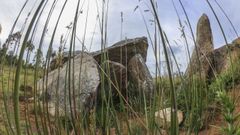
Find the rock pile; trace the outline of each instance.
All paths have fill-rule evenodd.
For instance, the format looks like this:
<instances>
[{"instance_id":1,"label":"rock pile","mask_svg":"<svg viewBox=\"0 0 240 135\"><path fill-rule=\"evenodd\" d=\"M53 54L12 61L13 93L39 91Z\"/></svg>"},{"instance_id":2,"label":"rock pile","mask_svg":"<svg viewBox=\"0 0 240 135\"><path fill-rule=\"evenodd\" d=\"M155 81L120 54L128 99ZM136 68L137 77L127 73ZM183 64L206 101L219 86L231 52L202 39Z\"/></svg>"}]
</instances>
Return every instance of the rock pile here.
<instances>
[{"instance_id":1,"label":"rock pile","mask_svg":"<svg viewBox=\"0 0 240 135\"><path fill-rule=\"evenodd\" d=\"M55 69L54 65L53 70L45 77L38 82L38 86L40 91L42 91L41 95L42 99L48 102L48 109L51 115L56 115L56 109L58 109L60 117L65 114L64 109L67 105L67 110L68 114L75 112L80 112L88 110L93 107L96 99L101 88L101 83L105 83L106 80L101 80L103 74L108 78L110 78L112 91L112 95L118 95L120 91L124 96L128 89L129 82L133 83L137 90L130 91L133 92L144 93L147 99L151 98L153 90L153 83L151 75L145 63L146 62L147 52L148 47L147 38L143 37L139 38L125 40L117 43L112 46L100 51L89 53L82 52L78 52L78 55L70 60L64 59L63 63L65 62L62 67ZM108 57L102 60L104 54ZM107 72L104 67L109 67ZM105 88L105 92L110 89Z\"/></svg>"},{"instance_id":2,"label":"rock pile","mask_svg":"<svg viewBox=\"0 0 240 135\"><path fill-rule=\"evenodd\" d=\"M121 71L117 70L117 69L118 68L113 68L114 74L118 77L114 80L120 80L114 84L117 86L121 86L123 87L119 88L122 93L126 93L123 91L125 91L127 87L127 83L130 81L135 85L136 89L133 89L137 91L130 91L133 93L139 93L143 92L149 100L151 97L151 95L153 91L153 81L150 73L145 62L146 62L147 53L148 47L147 38L145 37L141 37L143 38L139 38L124 40L119 42L110 47L105 49L105 51L99 51L91 53L95 59L99 64L100 65L102 65L103 61L102 62L101 57L103 53L107 53L108 58L107 59L110 63L114 63L115 67L119 67L118 69L121 69Z\"/></svg>"}]
</instances>

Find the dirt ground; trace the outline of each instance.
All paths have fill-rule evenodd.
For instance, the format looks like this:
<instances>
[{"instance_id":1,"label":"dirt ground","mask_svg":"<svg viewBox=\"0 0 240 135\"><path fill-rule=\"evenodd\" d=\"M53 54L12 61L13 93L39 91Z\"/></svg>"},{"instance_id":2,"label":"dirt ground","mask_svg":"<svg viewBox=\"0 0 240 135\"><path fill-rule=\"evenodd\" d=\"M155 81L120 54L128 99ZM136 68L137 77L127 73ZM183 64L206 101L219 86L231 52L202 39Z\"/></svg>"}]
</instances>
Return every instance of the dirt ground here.
<instances>
[{"instance_id":1,"label":"dirt ground","mask_svg":"<svg viewBox=\"0 0 240 135\"><path fill-rule=\"evenodd\" d=\"M204 129L205 130L200 131L199 135L221 135L219 132L219 128L217 128L225 125L225 123L221 115L216 115L214 121L209 122L209 124L208 128ZM230 90L232 91L228 94L231 96L235 98L236 100L236 108L235 113L240 113L240 85L236 87L235 90ZM28 103L28 110L29 116L28 116L33 132L37 133L37 130L35 122L35 117L33 109L33 103ZM26 102L20 102L20 115L21 121L25 121ZM0 115L0 128L4 128L3 124L4 120L3 116ZM111 129L111 135L115 135L116 134L114 129ZM0 102L1 106L3 104L2 97L0 98ZM180 134L183 135L186 133L180 130ZM122 133L128 133L126 132L128 131L124 132ZM40 119L40 117L37 118ZM21 125L24 126L24 125L25 124Z\"/></svg>"}]
</instances>

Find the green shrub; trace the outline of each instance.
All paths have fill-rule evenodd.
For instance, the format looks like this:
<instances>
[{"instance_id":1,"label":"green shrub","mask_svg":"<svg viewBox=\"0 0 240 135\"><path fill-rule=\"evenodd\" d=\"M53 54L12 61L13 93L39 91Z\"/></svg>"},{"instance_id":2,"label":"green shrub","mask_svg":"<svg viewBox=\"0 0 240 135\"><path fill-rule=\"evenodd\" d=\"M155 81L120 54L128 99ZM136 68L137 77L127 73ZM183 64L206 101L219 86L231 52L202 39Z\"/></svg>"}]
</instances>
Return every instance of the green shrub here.
<instances>
[{"instance_id":1,"label":"green shrub","mask_svg":"<svg viewBox=\"0 0 240 135\"><path fill-rule=\"evenodd\" d=\"M236 124L236 123L240 116L240 114L238 114L234 115L235 107L234 101L229 97L225 91L218 91L217 94L218 101L221 103L222 107L222 113L224 120L227 124L225 127L221 127L222 134L225 135L240 135L240 126Z\"/></svg>"},{"instance_id":2,"label":"green shrub","mask_svg":"<svg viewBox=\"0 0 240 135\"><path fill-rule=\"evenodd\" d=\"M231 65L229 69L217 76L217 78L210 84L209 88L213 91L217 91L228 90L234 87L234 84L238 83L239 81L240 83L240 62L238 59L236 62Z\"/></svg>"}]
</instances>

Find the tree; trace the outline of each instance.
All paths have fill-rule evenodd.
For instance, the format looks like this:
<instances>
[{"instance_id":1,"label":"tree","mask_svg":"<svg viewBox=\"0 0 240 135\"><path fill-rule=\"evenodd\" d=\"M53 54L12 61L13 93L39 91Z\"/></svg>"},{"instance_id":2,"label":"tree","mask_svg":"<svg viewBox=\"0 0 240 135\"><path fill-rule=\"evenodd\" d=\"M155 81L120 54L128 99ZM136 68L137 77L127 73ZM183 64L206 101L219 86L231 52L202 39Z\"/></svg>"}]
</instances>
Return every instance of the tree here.
<instances>
[{"instance_id":1,"label":"tree","mask_svg":"<svg viewBox=\"0 0 240 135\"><path fill-rule=\"evenodd\" d=\"M28 40L27 45L27 49L30 53L31 52L35 49L35 47L30 40L29 42Z\"/></svg>"}]
</instances>

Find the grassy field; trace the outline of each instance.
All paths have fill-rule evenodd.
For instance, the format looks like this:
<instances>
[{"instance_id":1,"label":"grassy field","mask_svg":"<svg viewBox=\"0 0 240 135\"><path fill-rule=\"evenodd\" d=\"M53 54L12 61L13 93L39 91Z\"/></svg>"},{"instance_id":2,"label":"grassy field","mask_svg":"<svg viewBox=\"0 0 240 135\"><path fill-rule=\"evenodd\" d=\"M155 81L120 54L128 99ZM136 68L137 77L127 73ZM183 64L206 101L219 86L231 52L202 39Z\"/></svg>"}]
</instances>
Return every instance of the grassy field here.
<instances>
[{"instance_id":1,"label":"grassy field","mask_svg":"<svg viewBox=\"0 0 240 135\"><path fill-rule=\"evenodd\" d=\"M30 12L32 16L27 16L26 21L23 25L21 33L13 34L19 18L26 7L28 0L26 0L16 19L9 37L4 46L0 51L1 64L0 71L0 135L10 134L26 134L33 135L37 134L76 135L95 135L128 135L188 135L195 134L204 135L209 134L240 135L239 113L240 109L239 99L240 95L240 62L239 58L232 60L230 56L227 59L231 68L217 75L211 80L202 79L201 71L189 76L181 74L178 63L173 52L170 52L171 48L168 38L161 24L158 6L158 1L152 0L148 1L147 9L143 11L138 4L133 11L139 11L145 25L149 42L149 46L153 48L155 67L156 71L153 76L154 88L154 93L150 100L146 100L146 95L141 93L127 93L139 90L137 86L132 86L130 79L125 97L120 95L116 105L111 93L111 82L106 74L110 73L109 66L102 66L103 70L99 71L101 75L101 84L98 89L99 94L101 97L93 108L76 113L71 110L71 116L56 116L52 117L48 112L45 102L40 101L35 89L36 83L43 75L43 70L48 71L47 63L49 64L53 54L53 47L58 47L57 54L60 65L62 61L61 57L67 43L70 54L76 50L76 39L80 41L82 50L84 50L86 32L81 39L77 37L79 27L87 32L88 14L83 18L86 21L78 21L82 14L80 0L77 1L75 12L70 25L65 27L68 30L58 39L57 32L65 6L67 5L67 0L60 5L56 6L58 0L54 0L46 13L47 2L43 0L33 6ZM181 42L186 47L186 51L190 61L189 47L190 47L189 39L196 49L197 41L186 7L182 1L178 0L178 5L181 10L182 17L179 16L179 11L175 9L178 19L179 26L175 28L181 30ZM97 21L99 40L98 44L103 51L108 45L108 21L109 9L108 0L96 1L97 9ZM222 35L228 46L226 35L215 11L210 2L206 0L206 4L216 19L215 25L219 26ZM155 116L155 112L169 107L171 111L169 121L166 121L166 114L162 120ZM14 48L15 62L13 67L5 63L11 63L7 58L8 51L2 51L2 50ZM153 30L147 25L145 16L143 12L149 13L151 25L154 26ZM46 15L42 31L37 34L42 15ZM34 60L34 67L28 69L24 61ZM178 76L173 76L173 71L172 62L178 67ZM166 75L162 76L161 69L163 59L166 64L164 71L166 71ZM52 22L53 12L56 7L61 9ZM121 39L123 38L122 27L124 23L123 13L121 11ZM64 86L65 93L64 97L68 97L67 92L71 92L70 84L68 88ZM178 111L183 113L183 121L179 124ZM50 21L56 25L52 26L52 33L48 31ZM101 58L101 63L106 62L108 56L104 55ZM70 67L66 72L70 77L72 72ZM65 79L70 83L75 82L66 77ZM95 33L95 30L92 35L92 41ZM82 22L86 22L85 26L81 24ZM176 9L174 1L172 1L173 5ZM66 106L64 110L67 115ZM90 5L88 5L87 12L88 12ZM57 102L55 107L59 107ZM77 108L70 108L74 110Z\"/></svg>"},{"instance_id":2,"label":"grassy field","mask_svg":"<svg viewBox=\"0 0 240 135\"><path fill-rule=\"evenodd\" d=\"M185 105L184 93L177 93L177 98L178 108L185 113L191 113L193 120L194 118L198 119L200 116L197 115L205 114L209 116L205 117L205 115L202 120L197 121L203 125L197 125L196 121L194 121L195 127L190 127L192 119L185 119L184 123L181 124L179 134L187 134L186 130L191 128L194 132L198 131L200 135L203 135L211 133L219 134L220 130L219 127L224 127L227 123L222 115L219 111L222 109L217 99L212 92L216 91L220 88L227 89L229 92L228 97L233 97L234 94L235 99L239 99L240 94L239 89L240 85L237 85L235 89L231 87L233 81L230 76L231 74L227 72L223 74L210 85L208 87L209 92L207 94L211 100L206 100L206 98L202 98L203 102L207 102L209 104L203 103L202 110L201 112L192 111L186 112L188 111ZM117 134L134 134L143 135L148 133L155 134L161 133L166 135L167 131L158 129L154 119L151 118L151 108L146 108L147 110L143 109L144 103L139 105L138 99L131 101L130 105L133 107L135 112L130 111L127 106L122 108L122 104L112 106L109 108L113 113L108 122L110 122L105 126L109 126L109 130L107 132L112 135ZM10 122L11 120L13 125L14 118L12 110L13 108L11 104L13 99L11 95L12 93L12 84L14 81L14 73L16 69L4 65L4 73L1 81L3 80L4 87L3 87L1 82L1 100L0 101L2 109L0 117L0 134L6 134L9 129L5 127L7 123L6 114L4 111L3 96L3 92L2 88L5 88L6 95L9 95L9 98L5 99L7 103L7 109L8 107ZM22 132L22 134L27 134L26 125L31 125L31 133L37 134L35 115L39 119L41 119L41 114L35 113L33 101L29 103L21 101L20 104L20 121ZM167 77L159 77L157 79L156 90L158 90L154 98L156 101L155 110L158 110L162 108L167 107L171 105L170 90L170 85ZM95 132L102 135L100 126L102 121L100 118L106 116L102 116L101 109L97 110L92 110L88 118L88 126L83 133L88 134L92 134ZM24 84L24 77L27 81L27 85L32 87L34 80L34 69L28 69L27 72L23 71L21 73L21 84ZM191 86L197 91L204 88L203 84L199 83L202 82L196 78ZM173 78L175 88L178 89L182 85L181 80L178 76ZM190 96L189 100L191 100L188 107L191 108L193 107L198 108L194 105L200 105L199 102L194 100L194 96ZM234 71L237 79L235 82L238 82L238 75L240 75L239 68L236 67ZM235 104L234 113L232 114L237 114L240 108L239 104ZM201 127L198 126L209 126L210 127L200 131ZM28 107L28 116L25 115L26 111L26 107ZM24 96L24 92L20 91L20 96ZM62 130L61 133L66 134L68 133L64 130ZM8 91L7 89L8 81L10 87ZM54 127L56 123L54 122L50 124ZM154 132L148 130L153 128ZM187 92L191 92L191 90L186 90ZM209 109L214 109L213 111L209 111ZM103 109L108 111L108 108ZM115 109L120 107L122 109ZM9 71L10 73L10 80L9 77ZM146 118L146 114L149 115ZM194 104L190 103L191 102L194 102ZM153 124L151 128L151 123ZM41 123L39 120L39 124Z\"/></svg>"},{"instance_id":3,"label":"grassy field","mask_svg":"<svg viewBox=\"0 0 240 135\"><path fill-rule=\"evenodd\" d=\"M6 66L5 64L1 70L1 75L0 82L1 80L0 86L1 94L4 91L8 92L12 92L14 86L13 86L15 81L15 77L16 67ZM25 69L27 70L22 70L20 74L20 85L27 85L32 87L34 83L34 69Z\"/></svg>"},{"instance_id":4,"label":"grassy field","mask_svg":"<svg viewBox=\"0 0 240 135\"><path fill-rule=\"evenodd\" d=\"M0 123L0 134L7 134L7 130L6 125L7 120L6 115L5 108L8 108L10 118L13 123L13 106L12 102L13 100L13 96L12 96L15 78L16 67L13 67L5 65L2 69L1 67L0 88L0 102L1 106ZM34 81L34 70L32 69L28 69L26 70L22 70L20 77L20 85L23 86L28 86L33 87ZM26 107L25 109L26 104L27 103L23 102L21 104L21 113L22 117L23 119L24 118L24 114ZM29 95L33 94L30 92L26 92L25 94L24 90L21 90L20 93L20 97L24 97L26 93L27 94ZM4 106L4 99L6 103L6 106ZM20 123L24 124L24 120L22 119L22 122Z\"/></svg>"}]
</instances>

